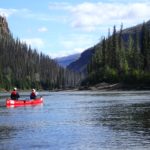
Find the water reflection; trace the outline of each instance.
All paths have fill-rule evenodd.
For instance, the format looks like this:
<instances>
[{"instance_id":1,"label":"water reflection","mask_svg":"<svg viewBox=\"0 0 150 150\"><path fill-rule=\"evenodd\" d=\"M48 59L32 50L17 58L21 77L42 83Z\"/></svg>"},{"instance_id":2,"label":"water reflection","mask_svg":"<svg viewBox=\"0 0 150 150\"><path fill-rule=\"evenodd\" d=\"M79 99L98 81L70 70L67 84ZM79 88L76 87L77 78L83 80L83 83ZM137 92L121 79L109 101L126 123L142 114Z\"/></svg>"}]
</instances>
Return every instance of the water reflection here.
<instances>
[{"instance_id":1,"label":"water reflection","mask_svg":"<svg viewBox=\"0 0 150 150\"><path fill-rule=\"evenodd\" d=\"M94 92L54 92L44 97L44 106L26 107L19 107L7 109L6 107L0 107L0 144L4 144L5 148L0 145L0 149L35 149L39 150L43 149L50 150L48 149L56 150L60 149L65 150L71 150L75 149L82 150L111 150L122 149L126 150L133 149L135 150L140 149L144 149L148 150L150 145L150 108L149 95L147 92L143 94L128 92L130 93L124 92L115 93L107 92L100 93Z\"/></svg>"},{"instance_id":2,"label":"water reflection","mask_svg":"<svg viewBox=\"0 0 150 150\"><path fill-rule=\"evenodd\" d=\"M141 103L139 104L130 104L132 105L124 104L119 104L110 106L106 106L101 108L97 108L94 116L96 116L96 118L94 120L96 125L100 125L107 126L114 130L122 131L126 130L124 131L136 132L134 133L138 132L142 131L142 132L150 135L150 103Z\"/></svg>"},{"instance_id":3,"label":"water reflection","mask_svg":"<svg viewBox=\"0 0 150 150\"><path fill-rule=\"evenodd\" d=\"M15 135L14 133L17 130L13 127L12 126L4 126L4 125L2 126L0 125L0 141L5 139L11 139L13 137L13 134ZM13 133L13 134L12 133Z\"/></svg>"}]
</instances>

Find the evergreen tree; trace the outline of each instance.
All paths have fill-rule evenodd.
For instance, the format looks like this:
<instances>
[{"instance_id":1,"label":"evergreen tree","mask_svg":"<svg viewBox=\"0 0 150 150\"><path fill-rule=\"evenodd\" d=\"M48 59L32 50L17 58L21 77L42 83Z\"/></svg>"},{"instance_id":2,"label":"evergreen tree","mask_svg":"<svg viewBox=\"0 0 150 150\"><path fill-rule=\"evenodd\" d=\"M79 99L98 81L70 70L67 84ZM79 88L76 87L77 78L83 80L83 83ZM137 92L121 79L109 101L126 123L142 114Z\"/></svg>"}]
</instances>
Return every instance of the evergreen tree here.
<instances>
[{"instance_id":1,"label":"evergreen tree","mask_svg":"<svg viewBox=\"0 0 150 150\"><path fill-rule=\"evenodd\" d=\"M112 38L112 46L111 59L112 60L111 63L111 67L113 68L117 68L117 53L118 49L117 40L116 27L114 26Z\"/></svg>"},{"instance_id":2,"label":"evergreen tree","mask_svg":"<svg viewBox=\"0 0 150 150\"><path fill-rule=\"evenodd\" d=\"M141 33L142 31L141 40L141 52L143 59L143 69L146 70L148 66L148 61L147 63L148 59L147 61L148 47L148 42L149 44L148 40L149 32L145 23L143 23L142 29Z\"/></svg>"},{"instance_id":3,"label":"evergreen tree","mask_svg":"<svg viewBox=\"0 0 150 150\"><path fill-rule=\"evenodd\" d=\"M18 38L14 39L8 28L6 20L2 17L0 17L0 71L0 87L8 90L14 86L16 86L19 88L24 89L35 88L50 89L62 87L60 88L66 88L66 86L78 86L81 78L80 74L75 73L65 69L61 67L53 60L48 56L43 54L38 54L37 50L32 48L25 43L21 42ZM66 78L68 78L71 80L66 80Z\"/></svg>"},{"instance_id":4,"label":"evergreen tree","mask_svg":"<svg viewBox=\"0 0 150 150\"><path fill-rule=\"evenodd\" d=\"M142 29L140 32L135 30L134 32L132 29L132 32L126 36L126 40L123 39L124 35L123 34L123 25L121 25L120 32L116 33L116 28L114 25L112 37L111 35L110 37L110 31L108 31L108 38L103 38L101 42L98 44L97 49L95 53L92 58L92 60L89 65L88 72L88 77L83 81L87 81L85 83L95 84L101 82L107 82L112 83L120 81L121 82L130 83L143 83L145 84L150 83L150 32L146 24L143 24Z\"/></svg>"}]
</instances>

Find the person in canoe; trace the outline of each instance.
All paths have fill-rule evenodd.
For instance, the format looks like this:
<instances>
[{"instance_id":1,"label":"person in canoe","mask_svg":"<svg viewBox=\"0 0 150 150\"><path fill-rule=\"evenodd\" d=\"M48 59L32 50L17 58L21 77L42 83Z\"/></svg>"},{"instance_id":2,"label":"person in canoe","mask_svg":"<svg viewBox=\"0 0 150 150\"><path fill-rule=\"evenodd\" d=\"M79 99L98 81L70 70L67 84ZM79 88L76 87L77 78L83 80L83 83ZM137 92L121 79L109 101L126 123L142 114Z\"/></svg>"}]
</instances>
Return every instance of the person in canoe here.
<instances>
[{"instance_id":1,"label":"person in canoe","mask_svg":"<svg viewBox=\"0 0 150 150\"><path fill-rule=\"evenodd\" d=\"M18 92L16 87L14 87L13 91L11 93L11 99L14 100L18 100L18 99L20 96Z\"/></svg>"},{"instance_id":2,"label":"person in canoe","mask_svg":"<svg viewBox=\"0 0 150 150\"><path fill-rule=\"evenodd\" d=\"M30 99L36 99L37 95L37 93L35 89L32 89L32 91L30 95Z\"/></svg>"}]
</instances>

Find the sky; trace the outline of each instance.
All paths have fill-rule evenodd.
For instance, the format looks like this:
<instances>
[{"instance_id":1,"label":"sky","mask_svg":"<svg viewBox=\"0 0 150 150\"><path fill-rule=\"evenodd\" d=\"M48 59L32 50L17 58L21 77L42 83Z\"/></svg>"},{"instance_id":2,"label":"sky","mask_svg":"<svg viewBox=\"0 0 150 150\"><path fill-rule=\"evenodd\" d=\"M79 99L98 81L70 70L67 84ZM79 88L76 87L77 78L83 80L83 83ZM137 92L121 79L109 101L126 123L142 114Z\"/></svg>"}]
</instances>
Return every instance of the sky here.
<instances>
[{"instance_id":1,"label":"sky","mask_svg":"<svg viewBox=\"0 0 150 150\"><path fill-rule=\"evenodd\" d=\"M147 21L150 19L150 1L148 0L0 0L0 15L5 16L7 20L10 30L14 38L19 38L21 42L25 42L32 47L31 48L50 56L51 58L60 57L71 55L76 53L80 53L96 44L101 40L103 36L107 37L109 28L112 34L114 24L118 31L122 23L124 29Z\"/></svg>"}]
</instances>

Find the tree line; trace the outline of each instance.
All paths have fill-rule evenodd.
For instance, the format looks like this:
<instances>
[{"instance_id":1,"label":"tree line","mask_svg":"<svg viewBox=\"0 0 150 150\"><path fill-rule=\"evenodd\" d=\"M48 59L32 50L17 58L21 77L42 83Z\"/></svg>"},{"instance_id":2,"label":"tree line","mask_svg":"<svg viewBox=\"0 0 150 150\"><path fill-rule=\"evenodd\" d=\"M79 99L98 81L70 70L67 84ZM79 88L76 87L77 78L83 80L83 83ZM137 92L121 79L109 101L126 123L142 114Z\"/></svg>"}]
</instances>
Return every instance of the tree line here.
<instances>
[{"instance_id":1,"label":"tree line","mask_svg":"<svg viewBox=\"0 0 150 150\"><path fill-rule=\"evenodd\" d=\"M21 42L18 38L14 39L8 28L8 26L5 18L4 17L0 17L0 88L8 90L15 86L21 89L28 89L32 88L41 89L48 89L63 88L74 87L78 85L79 85L81 79L81 75L68 70L61 67L52 59L49 56L42 53L38 53L36 49L33 49L25 43Z\"/></svg>"},{"instance_id":2,"label":"tree line","mask_svg":"<svg viewBox=\"0 0 150 150\"><path fill-rule=\"evenodd\" d=\"M108 36L107 38L103 37L99 44L94 47L95 51L95 52L90 62L87 67L88 73L87 77L82 83L82 85L95 84L102 82L113 83L121 82L129 84L146 84L146 85L150 84L150 29L147 23L144 22L141 26L141 28L133 28L131 32L125 33L125 30L123 30L123 23L121 26L119 31L117 33L116 28L116 26L114 26L112 35L110 35L110 31L108 31Z\"/></svg>"}]
</instances>

